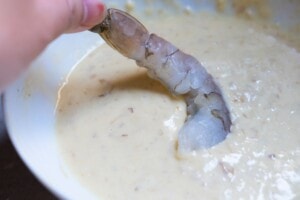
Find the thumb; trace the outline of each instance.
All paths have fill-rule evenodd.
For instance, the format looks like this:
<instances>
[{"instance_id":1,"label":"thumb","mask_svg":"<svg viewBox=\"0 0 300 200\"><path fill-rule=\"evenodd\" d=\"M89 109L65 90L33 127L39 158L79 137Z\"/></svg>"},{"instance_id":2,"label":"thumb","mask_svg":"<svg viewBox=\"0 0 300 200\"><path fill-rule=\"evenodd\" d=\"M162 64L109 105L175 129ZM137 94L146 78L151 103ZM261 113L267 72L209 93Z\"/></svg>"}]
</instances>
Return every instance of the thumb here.
<instances>
[{"instance_id":1,"label":"thumb","mask_svg":"<svg viewBox=\"0 0 300 200\"><path fill-rule=\"evenodd\" d=\"M100 23L103 19L105 15L105 7L103 3L99 0L66 0L66 5L67 5L65 14L69 17L69 22L68 26L65 31L66 32L75 32L88 29L95 25Z\"/></svg>"},{"instance_id":2,"label":"thumb","mask_svg":"<svg viewBox=\"0 0 300 200\"><path fill-rule=\"evenodd\" d=\"M35 2L37 2L38 10L44 13L40 13L40 17L44 17L43 23L45 28L53 31L52 36L57 36L64 32L75 32L84 30L88 29L97 24L101 22L104 17L105 13L105 7L103 3L99 0L50 0L52 1L46 0L39 0Z\"/></svg>"},{"instance_id":3,"label":"thumb","mask_svg":"<svg viewBox=\"0 0 300 200\"><path fill-rule=\"evenodd\" d=\"M105 5L98 0L29 0L25 1L13 0L7 1L0 1L0 23L1 27L5 27L1 30L0 37L0 89L9 82L17 77L17 75L27 67L43 50L49 43L63 33L80 31L88 29L101 22L105 14Z\"/></svg>"}]
</instances>

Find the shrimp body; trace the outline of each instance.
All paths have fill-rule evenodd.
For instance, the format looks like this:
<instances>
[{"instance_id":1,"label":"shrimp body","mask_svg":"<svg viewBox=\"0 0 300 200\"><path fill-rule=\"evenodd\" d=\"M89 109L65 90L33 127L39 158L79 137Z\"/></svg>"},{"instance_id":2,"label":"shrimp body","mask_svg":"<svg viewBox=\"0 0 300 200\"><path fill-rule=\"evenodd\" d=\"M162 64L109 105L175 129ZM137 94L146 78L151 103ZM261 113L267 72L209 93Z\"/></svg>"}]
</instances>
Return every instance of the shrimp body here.
<instances>
[{"instance_id":1,"label":"shrimp body","mask_svg":"<svg viewBox=\"0 0 300 200\"><path fill-rule=\"evenodd\" d=\"M144 67L148 69L148 74L153 78L158 80L170 90L174 95L183 95L186 102L188 115L186 121L179 132L178 139L178 147L181 152L188 152L211 147L219 143L225 139L230 130L231 123L230 114L228 110L219 88L215 83L211 75L205 69L197 59L190 55L186 54L164 39L154 34L150 34L142 24L130 15L122 11L115 9L108 9L106 17L103 22L91 29L94 32L99 33L108 44L125 56L135 60L138 66Z\"/></svg>"}]
</instances>

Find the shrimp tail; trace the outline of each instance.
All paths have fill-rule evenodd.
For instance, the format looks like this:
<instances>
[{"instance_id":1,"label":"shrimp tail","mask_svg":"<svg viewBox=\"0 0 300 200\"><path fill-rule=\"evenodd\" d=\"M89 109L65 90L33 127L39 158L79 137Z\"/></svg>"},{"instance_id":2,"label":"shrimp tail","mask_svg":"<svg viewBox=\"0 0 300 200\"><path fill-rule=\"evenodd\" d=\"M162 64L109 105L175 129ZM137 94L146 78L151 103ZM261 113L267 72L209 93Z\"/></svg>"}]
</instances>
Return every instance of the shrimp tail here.
<instances>
[{"instance_id":1,"label":"shrimp tail","mask_svg":"<svg viewBox=\"0 0 300 200\"><path fill-rule=\"evenodd\" d=\"M103 22L91 29L94 32L99 33L102 38L112 47L128 58L135 60L138 66L147 68L149 76L159 81L169 89L174 95L183 95L186 102L188 115L185 123L179 132L178 139L178 147L181 152L189 152L211 147L219 143L224 140L230 131L231 121L229 112L220 90L211 76L196 58L183 52L169 42L155 34L150 34L144 26L136 19L125 12L115 9L108 9L106 17Z\"/></svg>"}]
</instances>

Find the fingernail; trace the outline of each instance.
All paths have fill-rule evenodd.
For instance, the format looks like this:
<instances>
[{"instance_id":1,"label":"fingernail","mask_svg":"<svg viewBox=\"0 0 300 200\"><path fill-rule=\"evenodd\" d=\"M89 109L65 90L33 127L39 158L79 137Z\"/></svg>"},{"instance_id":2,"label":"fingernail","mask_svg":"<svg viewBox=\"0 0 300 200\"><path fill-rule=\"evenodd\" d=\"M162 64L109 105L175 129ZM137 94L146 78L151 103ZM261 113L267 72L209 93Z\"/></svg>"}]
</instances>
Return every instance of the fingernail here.
<instances>
[{"instance_id":1,"label":"fingernail","mask_svg":"<svg viewBox=\"0 0 300 200\"><path fill-rule=\"evenodd\" d=\"M103 19L106 11L105 6L101 1L97 0L83 0L84 8L84 14L82 22L82 26L85 26L90 27L100 23Z\"/></svg>"}]
</instances>

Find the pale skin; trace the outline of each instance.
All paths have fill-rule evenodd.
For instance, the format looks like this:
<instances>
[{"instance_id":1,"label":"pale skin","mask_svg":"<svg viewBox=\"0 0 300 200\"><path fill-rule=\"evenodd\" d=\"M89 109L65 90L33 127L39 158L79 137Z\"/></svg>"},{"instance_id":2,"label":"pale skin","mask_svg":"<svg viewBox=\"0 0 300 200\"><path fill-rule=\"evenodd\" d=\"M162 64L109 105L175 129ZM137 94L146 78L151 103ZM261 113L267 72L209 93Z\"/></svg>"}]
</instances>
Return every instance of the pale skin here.
<instances>
[{"instance_id":1,"label":"pale skin","mask_svg":"<svg viewBox=\"0 0 300 200\"><path fill-rule=\"evenodd\" d=\"M0 3L0 25L1 23L0 40L0 92L10 83L17 78L22 71L26 70L32 61L56 38L62 34L86 30L101 22L103 19L106 11L104 4L97 0L25 0L2 0Z\"/></svg>"}]
</instances>

